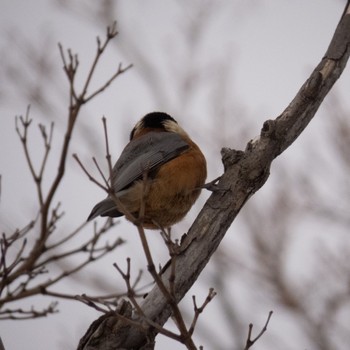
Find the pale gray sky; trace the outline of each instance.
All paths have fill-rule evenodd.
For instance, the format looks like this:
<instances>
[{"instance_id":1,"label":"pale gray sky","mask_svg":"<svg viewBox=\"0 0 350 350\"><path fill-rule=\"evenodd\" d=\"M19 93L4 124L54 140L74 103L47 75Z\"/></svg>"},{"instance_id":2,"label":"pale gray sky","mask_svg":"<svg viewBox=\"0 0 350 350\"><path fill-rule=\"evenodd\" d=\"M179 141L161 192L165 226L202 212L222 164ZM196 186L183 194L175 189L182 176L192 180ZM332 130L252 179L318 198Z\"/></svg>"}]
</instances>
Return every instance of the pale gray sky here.
<instances>
[{"instance_id":1,"label":"pale gray sky","mask_svg":"<svg viewBox=\"0 0 350 350\"><path fill-rule=\"evenodd\" d=\"M245 114L249 133L247 141L258 134L264 120L276 117L282 112L324 54L343 10L344 1L326 0L232 1L206 1L212 8L205 14L206 24L202 34L190 47L185 35L201 13L201 1L152 1L119 1L116 15L120 36L116 40L116 46L108 50L97 72L95 86L110 76L121 60L126 65L133 62L134 68L115 82L108 90L84 108L76 128L76 138L72 144L71 154L77 152L87 164L92 154L103 159L104 146L101 116L105 115L109 122L114 161L120 152L134 123L145 114L153 110L163 110L172 114L198 142L207 156L209 164L209 180L219 175L222 168L219 153L221 147L245 148L245 142L233 140L209 107L208 96L215 95L215 76L229 63L229 70L225 69L228 99L222 108L235 108ZM52 77L41 77L50 94L51 105L44 114L24 93L17 94L15 75L1 77L0 89L0 172L2 176L2 189L0 207L0 231L11 230L26 223L34 212L32 205L35 194L20 144L14 129L14 116L25 113L27 104L32 103L31 117L36 119L35 123L56 121L56 129L50 174L55 174L54 158L59 152L67 107L62 102L67 93L57 42L79 54L83 78L95 52L95 36L104 34L104 25L96 25L91 18L64 10L53 1L2 0L0 6L0 49L6 53L0 60L28 74L28 79L37 79L21 56L24 46L29 45L36 52L46 52L54 72ZM45 319L18 322L10 321L1 322L0 331L6 350L62 349L73 348L87 327L98 316L95 311L77 302L60 302L60 313ZM62 230L77 226L85 219L94 203L104 197L104 193L85 178L75 162L70 156L67 167L67 176L56 200L62 201L66 214ZM144 264L143 256L139 254L140 244L134 237L130 237L131 226L123 220L116 233L129 240L126 245L96 267L81 275L88 280L95 273L106 273L111 283L122 284L111 265L116 259L123 263L126 256L131 256L136 266ZM302 136L278 162L297 162L308 140L320 141L316 131L329 117L323 107ZM198 78L196 94L188 100L179 77L187 72L192 73ZM263 305L254 315L246 314L247 323L254 322L262 325L272 305ZM350 89L349 71L347 69L335 88L341 97L347 96ZM194 208L188 218L175 229L180 234L186 230L209 194L204 193L198 206ZM36 161L40 160L42 143L34 127L31 145ZM275 309L272 324L285 332L288 320ZM86 290L72 280L60 288L79 294ZM204 273L201 279L203 283L191 291L204 298L207 288ZM159 339L158 348L179 349L178 344ZM217 333L229 350L227 330L218 327ZM272 349L267 333L258 345L258 349ZM214 300L208 308L208 320L218 317ZM215 144L212 139L219 132L225 139L225 144ZM76 0L70 3L81 8L92 1ZM160 242L160 238L154 235L149 238L156 247ZM165 253L156 251L155 255L161 261L167 258ZM19 303L24 307L36 302L36 298ZM308 348L301 338L295 348ZM268 193L272 187L268 182L261 192ZM225 243L232 243L233 232L229 232ZM92 133L91 140L84 139L85 131ZM51 300L38 298L45 305Z\"/></svg>"}]
</instances>

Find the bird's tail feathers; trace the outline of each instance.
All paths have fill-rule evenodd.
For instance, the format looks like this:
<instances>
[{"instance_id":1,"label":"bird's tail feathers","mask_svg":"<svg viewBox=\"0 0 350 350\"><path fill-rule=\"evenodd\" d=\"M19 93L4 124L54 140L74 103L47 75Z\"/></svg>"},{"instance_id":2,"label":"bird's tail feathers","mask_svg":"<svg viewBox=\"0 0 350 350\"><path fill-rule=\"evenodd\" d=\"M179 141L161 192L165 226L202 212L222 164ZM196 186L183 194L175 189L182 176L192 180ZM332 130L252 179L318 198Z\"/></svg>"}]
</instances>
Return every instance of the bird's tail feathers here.
<instances>
[{"instance_id":1,"label":"bird's tail feathers","mask_svg":"<svg viewBox=\"0 0 350 350\"><path fill-rule=\"evenodd\" d=\"M123 214L117 210L116 206L112 198L108 197L107 198L96 204L92 210L88 218L87 217L87 221L90 221L99 216L102 216L117 217L121 216L125 214Z\"/></svg>"}]
</instances>

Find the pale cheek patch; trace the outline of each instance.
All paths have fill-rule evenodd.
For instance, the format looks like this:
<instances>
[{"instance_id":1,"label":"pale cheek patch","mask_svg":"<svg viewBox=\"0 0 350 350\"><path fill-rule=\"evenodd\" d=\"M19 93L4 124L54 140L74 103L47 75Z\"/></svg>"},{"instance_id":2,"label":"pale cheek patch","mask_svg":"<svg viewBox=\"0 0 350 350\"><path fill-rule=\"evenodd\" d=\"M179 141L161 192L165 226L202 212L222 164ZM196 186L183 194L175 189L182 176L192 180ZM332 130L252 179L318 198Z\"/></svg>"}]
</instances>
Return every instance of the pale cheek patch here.
<instances>
[{"instance_id":1,"label":"pale cheek patch","mask_svg":"<svg viewBox=\"0 0 350 350\"><path fill-rule=\"evenodd\" d=\"M166 130L170 132L178 133L180 135L188 138L189 137L187 133L176 123L172 121L168 120L167 120L163 122L163 124Z\"/></svg>"}]
</instances>

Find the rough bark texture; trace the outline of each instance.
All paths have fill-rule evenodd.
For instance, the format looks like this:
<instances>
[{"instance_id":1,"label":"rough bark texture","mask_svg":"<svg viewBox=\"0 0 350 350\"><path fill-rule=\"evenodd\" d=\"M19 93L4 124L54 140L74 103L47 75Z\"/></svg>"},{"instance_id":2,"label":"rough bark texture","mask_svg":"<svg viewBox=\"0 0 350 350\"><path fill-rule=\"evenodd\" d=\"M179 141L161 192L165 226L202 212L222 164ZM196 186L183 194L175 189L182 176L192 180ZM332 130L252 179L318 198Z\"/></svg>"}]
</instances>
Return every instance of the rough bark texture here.
<instances>
[{"instance_id":1,"label":"rough bark texture","mask_svg":"<svg viewBox=\"0 0 350 350\"><path fill-rule=\"evenodd\" d=\"M335 32L334 36L324 57L301 88L294 99L281 115L274 120L268 120L264 123L259 139L249 142L244 152L227 149L222 149L222 155L225 171L217 186L218 190L213 192L182 242L181 251L176 259L176 298L179 302L194 283L216 249L238 213L249 198L264 185L269 175L269 171L272 161L294 142L312 119L327 94L344 69L349 56L350 48L350 2L348 1L346 8ZM145 330L125 324L113 314L103 316L94 323L94 332L86 335L80 342L79 349L89 350L132 349L152 349L157 332L151 328L145 328ZM165 323L171 314L171 310L160 290L155 286L146 297L141 307L147 317L161 325ZM170 267L163 272L163 280L167 285L170 273ZM118 326L111 327L111 324L118 324ZM136 316L132 318L137 321Z\"/></svg>"}]
</instances>

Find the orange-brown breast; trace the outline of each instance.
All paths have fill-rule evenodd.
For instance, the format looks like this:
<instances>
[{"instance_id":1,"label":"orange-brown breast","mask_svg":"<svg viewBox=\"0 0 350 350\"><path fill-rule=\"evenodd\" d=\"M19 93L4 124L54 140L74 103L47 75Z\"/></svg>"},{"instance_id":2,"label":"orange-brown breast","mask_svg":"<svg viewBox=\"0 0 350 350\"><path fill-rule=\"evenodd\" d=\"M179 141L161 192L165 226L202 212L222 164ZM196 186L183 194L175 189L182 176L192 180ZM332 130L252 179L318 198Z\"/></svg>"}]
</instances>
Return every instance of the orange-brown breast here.
<instances>
[{"instance_id":1,"label":"orange-brown breast","mask_svg":"<svg viewBox=\"0 0 350 350\"><path fill-rule=\"evenodd\" d=\"M205 158L197 145L190 140L185 140L190 143L190 148L179 156L161 166L153 179L149 179L147 184L148 188L144 190L145 181L139 180L126 195L120 198L123 203L133 215L138 216L142 196L144 195L145 214L143 221L144 228L157 229L160 227L167 228L181 220L188 212L198 197L207 175Z\"/></svg>"}]
</instances>

